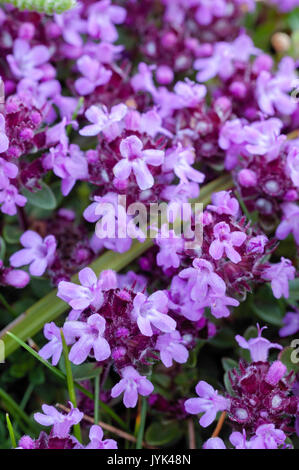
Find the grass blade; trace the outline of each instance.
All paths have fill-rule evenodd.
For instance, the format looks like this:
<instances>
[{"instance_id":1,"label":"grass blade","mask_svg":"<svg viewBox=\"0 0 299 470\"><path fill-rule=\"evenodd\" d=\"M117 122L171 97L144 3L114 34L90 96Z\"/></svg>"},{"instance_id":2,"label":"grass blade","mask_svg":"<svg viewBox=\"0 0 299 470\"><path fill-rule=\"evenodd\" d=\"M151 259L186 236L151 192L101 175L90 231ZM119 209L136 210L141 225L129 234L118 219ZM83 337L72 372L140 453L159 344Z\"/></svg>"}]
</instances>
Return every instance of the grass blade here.
<instances>
[{"instance_id":1,"label":"grass blade","mask_svg":"<svg viewBox=\"0 0 299 470\"><path fill-rule=\"evenodd\" d=\"M75 390L73 377L70 360L69 359L69 352L62 329L60 330L62 341L64 358L65 362L66 374L67 384L69 395L70 400L74 407L75 408L77 408L76 394ZM82 437L81 433L80 424L78 423L73 426L74 435L81 444L82 442Z\"/></svg>"},{"instance_id":2,"label":"grass blade","mask_svg":"<svg viewBox=\"0 0 299 470\"><path fill-rule=\"evenodd\" d=\"M11 442L12 446L12 448L16 448L17 446L16 441L12 424L10 420L9 415L10 414L6 413L6 418L7 426Z\"/></svg>"}]
</instances>

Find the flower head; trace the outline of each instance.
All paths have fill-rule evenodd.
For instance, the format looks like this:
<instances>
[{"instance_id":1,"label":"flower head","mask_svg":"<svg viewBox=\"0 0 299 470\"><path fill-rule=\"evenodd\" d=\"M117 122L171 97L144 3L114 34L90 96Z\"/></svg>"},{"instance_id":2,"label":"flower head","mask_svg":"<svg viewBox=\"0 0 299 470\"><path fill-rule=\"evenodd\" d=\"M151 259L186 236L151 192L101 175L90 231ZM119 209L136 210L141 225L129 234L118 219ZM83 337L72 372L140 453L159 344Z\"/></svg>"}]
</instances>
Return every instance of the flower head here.
<instances>
[{"instance_id":1,"label":"flower head","mask_svg":"<svg viewBox=\"0 0 299 470\"><path fill-rule=\"evenodd\" d=\"M138 395L147 396L153 392L154 388L152 384L146 377L142 376L131 366L126 366L121 372L122 377L120 381L112 388L111 392L111 396L114 398L118 396L124 392L123 400L124 404L127 408L133 408L137 405Z\"/></svg>"},{"instance_id":2,"label":"flower head","mask_svg":"<svg viewBox=\"0 0 299 470\"><path fill-rule=\"evenodd\" d=\"M257 362L261 361L266 362L268 357L268 353L271 348L282 349L281 345L277 343L272 343L267 339L262 337L262 332L266 327L261 328L257 324L258 332L258 336L255 338L251 338L247 341L243 336L237 335L235 338L241 348L245 349L249 349L251 355L252 361Z\"/></svg>"},{"instance_id":3,"label":"flower head","mask_svg":"<svg viewBox=\"0 0 299 470\"><path fill-rule=\"evenodd\" d=\"M164 158L164 151L153 149L143 149L143 142L136 136L133 135L121 141L120 146L120 152L123 158L113 167L113 172L116 177L121 180L127 180L132 172L134 173L138 185L141 190L150 189L154 183L154 178L147 165L159 166L162 165Z\"/></svg>"},{"instance_id":4,"label":"flower head","mask_svg":"<svg viewBox=\"0 0 299 470\"><path fill-rule=\"evenodd\" d=\"M188 413L193 414L204 413L201 417L199 422L201 426L206 427L210 425L215 419L218 411L223 411L227 409L229 403L227 399L219 395L217 390L216 392L213 387L204 381L200 381L196 387L196 392L200 398L193 398L186 400L185 404L185 408Z\"/></svg>"},{"instance_id":5,"label":"flower head","mask_svg":"<svg viewBox=\"0 0 299 470\"><path fill-rule=\"evenodd\" d=\"M56 249L56 241L54 235L47 235L44 239L37 233L31 230L27 230L20 238L20 242L25 248L13 254L10 258L10 262L13 267L18 267L30 264L29 269L30 274L34 276L41 276L45 271L53 262Z\"/></svg>"},{"instance_id":6,"label":"flower head","mask_svg":"<svg viewBox=\"0 0 299 470\"><path fill-rule=\"evenodd\" d=\"M34 418L38 423L44 426L53 426L52 434L60 438L64 438L68 436L70 429L74 424L78 424L83 418L83 413L76 408L75 409L70 401L69 403L71 410L68 414L59 413L56 408L52 406L44 405L42 406L42 410L44 414L40 413L35 413Z\"/></svg>"}]
</instances>

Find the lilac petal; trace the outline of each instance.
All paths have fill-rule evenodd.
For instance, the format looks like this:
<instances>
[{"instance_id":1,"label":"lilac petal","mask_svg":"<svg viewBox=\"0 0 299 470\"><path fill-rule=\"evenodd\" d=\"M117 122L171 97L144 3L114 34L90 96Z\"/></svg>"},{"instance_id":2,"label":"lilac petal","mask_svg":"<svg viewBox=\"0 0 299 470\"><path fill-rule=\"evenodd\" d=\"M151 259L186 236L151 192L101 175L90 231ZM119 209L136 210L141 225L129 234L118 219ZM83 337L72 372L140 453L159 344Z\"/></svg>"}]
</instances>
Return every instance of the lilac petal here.
<instances>
[{"instance_id":1,"label":"lilac petal","mask_svg":"<svg viewBox=\"0 0 299 470\"><path fill-rule=\"evenodd\" d=\"M139 394L143 396L147 396L153 392L154 388L153 384L148 380L144 378L142 378L139 383L138 392Z\"/></svg>"},{"instance_id":2,"label":"lilac petal","mask_svg":"<svg viewBox=\"0 0 299 470\"><path fill-rule=\"evenodd\" d=\"M26 265L32 262L34 258L34 254L32 250L30 249L23 249L13 254L10 258L10 262L11 266L16 267L18 267Z\"/></svg>"},{"instance_id":3,"label":"lilac petal","mask_svg":"<svg viewBox=\"0 0 299 470\"><path fill-rule=\"evenodd\" d=\"M133 135L132 135L121 141L119 149L121 154L124 158L128 158L132 156L140 156L143 148L143 144L141 140L137 137Z\"/></svg>"},{"instance_id":4,"label":"lilac petal","mask_svg":"<svg viewBox=\"0 0 299 470\"><path fill-rule=\"evenodd\" d=\"M45 271L47 267L47 259L43 258L45 259L38 258L40 259L35 259L30 265L29 270L30 274L34 276L41 276Z\"/></svg>"},{"instance_id":5,"label":"lilac petal","mask_svg":"<svg viewBox=\"0 0 299 470\"><path fill-rule=\"evenodd\" d=\"M70 361L76 365L82 364L87 358L91 350L93 343L93 338L87 335L84 335L73 345L69 354L69 357Z\"/></svg>"},{"instance_id":6,"label":"lilac petal","mask_svg":"<svg viewBox=\"0 0 299 470\"><path fill-rule=\"evenodd\" d=\"M138 394L136 389L134 388L126 388L124 392L123 401L123 402L127 409L128 408L133 408L136 406L138 398Z\"/></svg>"},{"instance_id":7,"label":"lilac petal","mask_svg":"<svg viewBox=\"0 0 299 470\"><path fill-rule=\"evenodd\" d=\"M201 404L201 400L198 398L191 398L187 400L186 400L184 405L185 407L186 412L190 414L197 414L201 412L202 411Z\"/></svg>"},{"instance_id":8,"label":"lilac petal","mask_svg":"<svg viewBox=\"0 0 299 470\"><path fill-rule=\"evenodd\" d=\"M160 314L159 317L155 318L151 320L154 326L163 332L168 333L174 331L176 328L176 321L172 318L169 316L164 314Z\"/></svg>"},{"instance_id":9,"label":"lilac petal","mask_svg":"<svg viewBox=\"0 0 299 470\"><path fill-rule=\"evenodd\" d=\"M37 413L35 413L34 416L35 421L44 426L49 426L53 425L54 420L52 416L48 416L43 414L39 412Z\"/></svg>"},{"instance_id":10,"label":"lilac petal","mask_svg":"<svg viewBox=\"0 0 299 470\"><path fill-rule=\"evenodd\" d=\"M189 354L187 348L180 344L177 344L173 352L173 357L175 361L181 364L187 362Z\"/></svg>"},{"instance_id":11,"label":"lilac petal","mask_svg":"<svg viewBox=\"0 0 299 470\"><path fill-rule=\"evenodd\" d=\"M99 219L99 215L96 214L96 209L99 203L98 202L94 202L91 204L84 210L83 215L85 219L89 222L93 223L97 221Z\"/></svg>"},{"instance_id":12,"label":"lilac petal","mask_svg":"<svg viewBox=\"0 0 299 470\"><path fill-rule=\"evenodd\" d=\"M216 411L214 408L210 408L210 409L206 411L202 417L201 417L199 422L202 427L207 427L215 420L217 412Z\"/></svg>"},{"instance_id":13,"label":"lilac petal","mask_svg":"<svg viewBox=\"0 0 299 470\"><path fill-rule=\"evenodd\" d=\"M81 96L85 96L92 93L94 91L95 87L94 83L87 78L85 78L81 77L75 81L75 88L79 95ZM93 127L91 126L86 126L89 127Z\"/></svg>"},{"instance_id":14,"label":"lilac petal","mask_svg":"<svg viewBox=\"0 0 299 470\"><path fill-rule=\"evenodd\" d=\"M37 246L42 243L43 240L39 234L33 231L29 230L25 231L20 238L20 241L22 245L26 248L30 248L36 246Z\"/></svg>"},{"instance_id":15,"label":"lilac petal","mask_svg":"<svg viewBox=\"0 0 299 470\"><path fill-rule=\"evenodd\" d=\"M93 270L90 268L83 268L79 273L78 277L81 284L86 287L91 287L97 283L97 277Z\"/></svg>"},{"instance_id":16,"label":"lilac petal","mask_svg":"<svg viewBox=\"0 0 299 470\"><path fill-rule=\"evenodd\" d=\"M127 159L122 159L124 160L120 160L113 168L113 172L115 176L121 180L126 180L130 175L132 169L132 165L131 164Z\"/></svg>"},{"instance_id":17,"label":"lilac petal","mask_svg":"<svg viewBox=\"0 0 299 470\"><path fill-rule=\"evenodd\" d=\"M151 165L156 166L162 165L164 158L164 151L152 149L147 149L143 151L144 158L146 162L147 163Z\"/></svg>"},{"instance_id":18,"label":"lilac petal","mask_svg":"<svg viewBox=\"0 0 299 470\"><path fill-rule=\"evenodd\" d=\"M85 127L79 131L79 134L83 136L94 136L100 133L102 129L98 124L94 124L96 125L89 125Z\"/></svg>"},{"instance_id":19,"label":"lilac petal","mask_svg":"<svg viewBox=\"0 0 299 470\"><path fill-rule=\"evenodd\" d=\"M145 190L151 188L154 184L154 179L151 173L146 164L143 160L139 159L134 161L133 160L132 165L133 169L136 179L138 185L141 190Z\"/></svg>"},{"instance_id":20,"label":"lilac petal","mask_svg":"<svg viewBox=\"0 0 299 470\"><path fill-rule=\"evenodd\" d=\"M225 251L227 256L232 262L237 264L238 263L240 262L242 258L241 257L239 253L231 246L230 245L226 245L225 247Z\"/></svg>"},{"instance_id":21,"label":"lilac petal","mask_svg":"<svg viewBox=\"0 0 299 470\"><path fill-rule=\"evenodd\" d=\"M97 361L102 361L108 358L111 354L111 350L109 344L104 338L100 337L93 343L94 354Z\"/></svg>"},{"instance_id":22,"label":"lilac petal","mask_svg":"<svg viewBox=\"0 0 299 470\"><path fill-rule=\"evenodd\" d=\"M213 259L218 260L223 256L224 248L224 247L223 243L218 240L214 240L211 244L209 248L209 253L212 257Z\"/></svg>"},{"instance_id":23,"label":"lilac petal","mask_svg":"<svg viewBox=\"0 0 299 470\"><path fill-rule=\"evenodd\" d=\"M148 318L143 318L145 317L138 316L137 321L138 326L141 332L144 336L152 336L153 334L150 321Z\"/></svg>"},{"instance_id":24,"label":"lilac petal","mask_svg":"<svg viewBox=\"0 0 299 470\"><path fill-rule=\"evenodd\" d=\"M127 383L125 379L121 379L120 382L119 382L112 388L111 392L111 396L114 398L116 398L118 396L125 390L126 386Z\"/></svg>"},{"instance_id":25,"label":"lilac petal","mask_svg":"<svg viewBox=\"0 0 299 470\"><path fill-rule=\"evenodd\" d=\"M212 397L215 393L214 389L213 388L211 385L204 381L200 381L196 386L196 388L195 389L197 394L201 397Z\"/></svg>"}]
</instances>

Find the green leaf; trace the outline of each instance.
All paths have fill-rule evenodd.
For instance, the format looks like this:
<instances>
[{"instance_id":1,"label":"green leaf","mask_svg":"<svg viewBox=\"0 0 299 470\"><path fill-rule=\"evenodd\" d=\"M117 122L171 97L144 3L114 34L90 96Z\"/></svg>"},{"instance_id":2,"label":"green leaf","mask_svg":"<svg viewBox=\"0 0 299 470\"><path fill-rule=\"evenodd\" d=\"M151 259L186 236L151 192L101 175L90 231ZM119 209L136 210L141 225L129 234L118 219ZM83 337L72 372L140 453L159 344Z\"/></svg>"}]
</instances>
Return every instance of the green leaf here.
<instances>
[{"instance_id":1,"label":"green leaf","mask_svg":"<svg viewBox=\"0 0 299 470\"><path fill-rule=\"evenodd\" d=\"M293 302L299 301L299 278L297 278L289 282L289 296L288 300L291 301L295 301Z\"/></svg>"},{"instance_id":2,"label":"green leaf","mask_svg":"<svg viewBox=\"0 0 299 470\"><path fill-rule=\"evenodd\" d=\"M149 445L156 446L163 446L171 443L180 439L183 433L182 427L180 426L178 422L170 421L172 422L165 422L161 423L155 422L150 425L147 429L145 435L145 440Z\"/></svg>"},{"instance_id":3,"label":"green leaf","mask_svg":"<svg viewBox=\"0 0 299 470\"><path fill-rule=\"evenodd\" d=\"M41 209L52 210L56 208L56 199L53 192L50 187L43 182L40 182L41 190L32 192L23 187L22 193L27 199L30 204Z\"/></svg>"},{"instance_id":4,"label":"green leaf","mask_svg":"<svg viewBox=\"0 0 299 470\"><path fill-rule=\"evenodd\" d=\"M4 226L3 231L3 236L5 240L8 244L14 244L19 242L19 239L23 232L22 231L18 226L8 225L8 224Z\"/></svg>"},{"instance_id":5,"label":"green leaf","mask_svg":"<svg viewBox=\"0 0 299 470\"><path fill-rule=\"evenodd\" d=\"M291 347L289 346L282 350L279 354L279 359L287 368L289 372L294 371L295 373L299 372L299 341L297 346L293 345L296 347Z\"/></svg>"},{"instance_id":6,"label":"green leaf","mask_svg":"<svg viewBox=\"0 0 299 470\"><path fill-rule=\"evenodd\" d=\"M230 358L227 358L225 357L221 359L222 365L225 371L226 372L234 368L238 368L238 362Z\"/></svg>"},{"instance_id":7,"label":"green leaf","mask_svg":"<svg viewBox=\"0 0 299 470\"><path fill-rule=\"evenodd\" d=\"M84 363L86 364L77 365L71 364L72 373L75 380L80 381L89 379L94 378L99 375L101 374L101 367L99 367L94 363ZM59 366L63 373L66 374L66 371L64 357L62 357L59 363Z\"/></svg>"},{"instance_id":8,"label":"green leaf","mask_svg":"<svg viewBox=\"0 0 299 470\"><path fill-rule=\"evenodd\" d=\"M284 316L285 312L280 303L275 299L269 286L266 285L261 288L252 300L252 308L257 317L265 322L278 327L282 325L282 320Z\"/></svg>"},{"instance_id":9,"label":"green leaf","mask_svg":"<svg viewBox=\"0 0 299 470\"><path fill-rule=\"evenodd\" d=\"M219 333L210 340L209 339L209 343L218 348L230 348L235 346L236 344L234 335L233 331L229 328L225 327L220 330Z\"/></svg>"},{"instance_id":10,"label":"green leaf","mask_svg":"<svg viewBox=\"0 0 299 470\"><path fill-rule=\"evenodd\" d=\"M0 259L3 260L5 256L6 248L5 242L3 238L0 235Z\"/></svg>"}]
</instances>

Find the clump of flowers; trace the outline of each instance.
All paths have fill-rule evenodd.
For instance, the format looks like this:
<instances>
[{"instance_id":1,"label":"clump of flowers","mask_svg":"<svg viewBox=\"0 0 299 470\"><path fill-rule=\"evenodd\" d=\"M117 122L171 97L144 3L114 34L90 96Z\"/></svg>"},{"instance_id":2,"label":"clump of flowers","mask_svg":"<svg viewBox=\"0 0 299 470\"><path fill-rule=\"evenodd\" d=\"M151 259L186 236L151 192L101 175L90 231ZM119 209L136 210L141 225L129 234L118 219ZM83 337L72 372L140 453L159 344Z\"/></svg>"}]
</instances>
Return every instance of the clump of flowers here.
<instances>
[{"instance_id":1,"label":"clump of flowers","mask_svg":"<svg viewBox=\"0 0 299 470\"><path fill-rule=\"evenodd\" d=\"M94 0L47 2L13 0L0 6L0 324L0 363L3 343L7 359L0 378L1 408L21 413L0 420L1 437L7 422L8 432L0 446L22 449L106 449L172 446L211 449L288 449L296 446L295 434L299 435L299 374L295 335L299 330L298 280L299 214L299 124L296 17L299 0L256 2L252 0ZM42 406L42 411L32 415L38 424L52 427L38 435L31 414ZM263 328L253 326L259 321L269 326L269 340L263 336ZM21 437L25 423L31 434ZM27 350L22 355L16 350L20 345ZM209 433L215 419L218 427Z\"/></svg>"}]
</instances>

